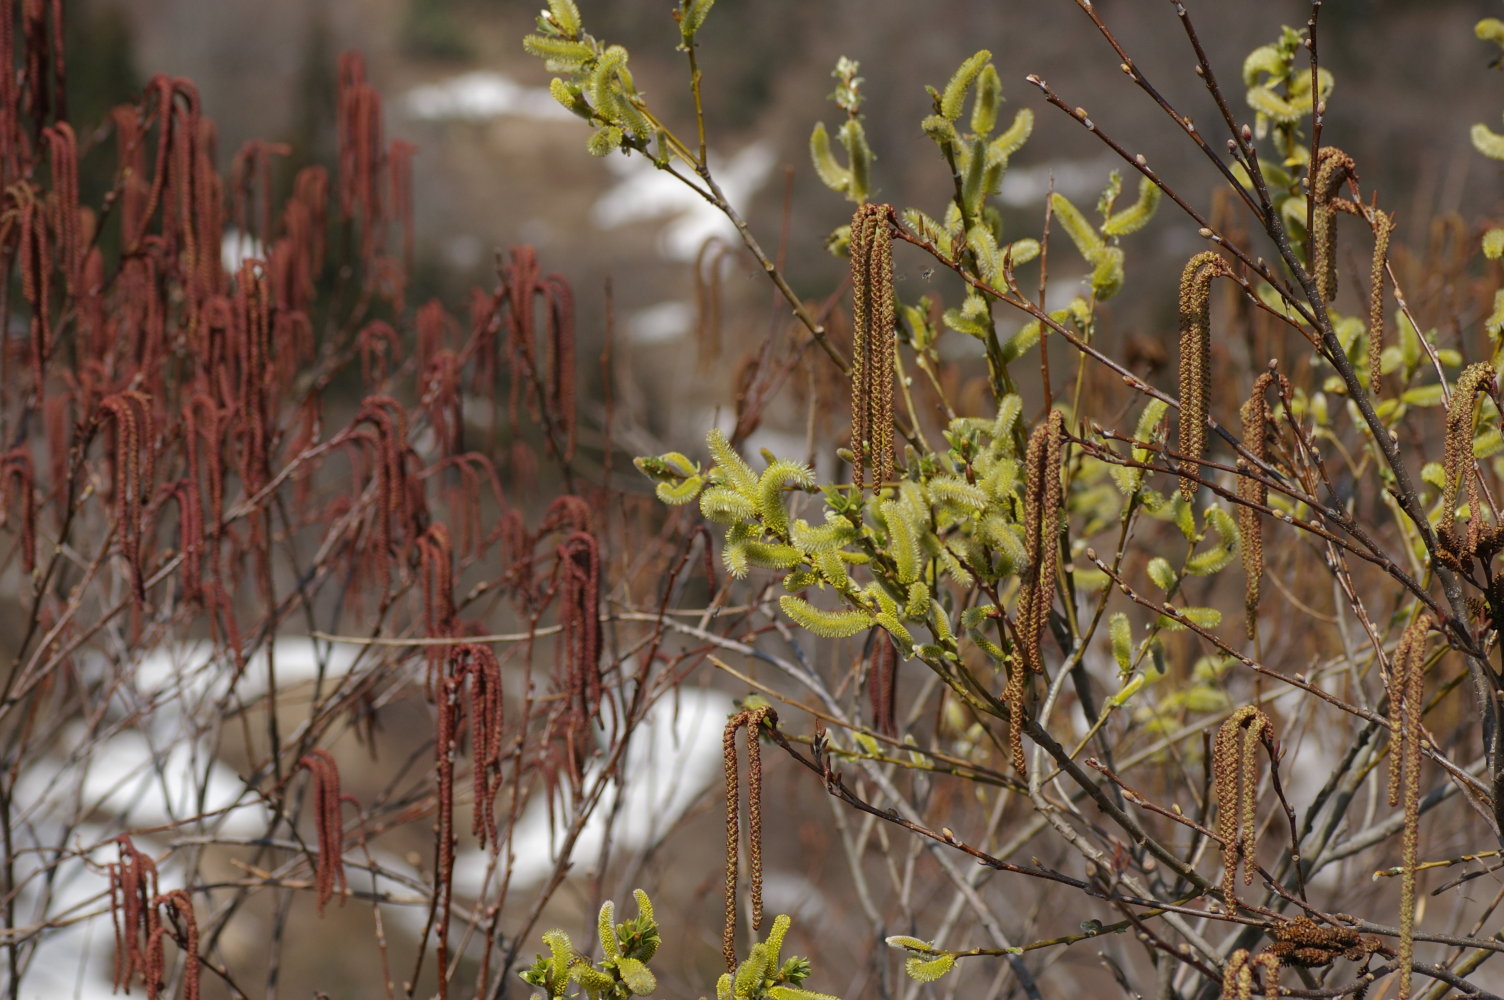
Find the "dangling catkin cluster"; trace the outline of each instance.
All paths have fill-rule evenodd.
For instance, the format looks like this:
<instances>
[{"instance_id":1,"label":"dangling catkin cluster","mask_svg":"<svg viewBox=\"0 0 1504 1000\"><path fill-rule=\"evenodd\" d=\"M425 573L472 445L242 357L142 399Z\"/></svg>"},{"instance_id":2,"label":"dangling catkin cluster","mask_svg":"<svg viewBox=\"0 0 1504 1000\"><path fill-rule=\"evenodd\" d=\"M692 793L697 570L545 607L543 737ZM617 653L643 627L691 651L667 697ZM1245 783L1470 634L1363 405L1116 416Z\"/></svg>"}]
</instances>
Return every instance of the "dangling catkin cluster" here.
<instances>
[{"instance_id":1,"label":"dangling catkin cluster","mask_svg":"<svg viewBox=\"0 0 1504 1000\"><path fill-rule=\"evenodd\" d=\"M1264 997L1268 1000L1274 1000L1279 996L1278 984L1280 965L1278 958L1266 950L1252 956L1247 949L1240 948L1232 953L1225 968L1220 1000L1252 1000L1254 983L1253 973L1256 966L1263 970L1264 984Z\"/></svg>"},{"instance_id":2,"label":"dangling catkin cluster","mask_svg":"<svg viewBox=\"0 0 1504 1000\"><path fill-rule=\"evenodd\" d=\"M1457 555L1469 555L1476 549L1483 523L1477 478L1473 474L1473 417L1478 396L1493 389L1494 373L1491 364L1480 362L1469 366L1457 380L1447 411L1445 445L1443 464L1444 482L1440 532L1444 543ZM1466 535L1459 535L1455 522L1458 495L1465 481L1469 517Z\"/></svg>"},{"instance_id":3,"label":"dangling catkin cluster","mask_svg":"<svg viewBox=\"0 0 1504 1000\"><path fill-rule=\"evenodd\" d=\"M1061 484L1062 438L1065 429L1063 412L1053 409L1032 431L1027 445L1025 469L1026 481L1024 524L1028 566L1020 590L1016 621L1022 658L1010 660L1003 698L1010 710L1009 742L1015 766L1023 770L1021 739L1024 692L1028 673L1043 671L1041 644L1053 600L1058 562L1063 493Z\"/></svg>"},{"instance_id":4,"label":"dangling catkin cluster","mask_svg":"<svg viewBox=\"0 0 1504 1000\"><path fill-rule=\"evenodd\" d=\"M754 930L760 929L762 917L761 770L759 734L765 718L776 724L776 716L771 707L764 706L738 712L729 719L723 733L723 756L726 787L726 831L725 920L723 932L723 954L729 972L736 972L735 944L740 818L736 732L744 727L747 731L749 872L752 900L752 921Z\"/></svg>"},{"instance_id":5,"label":"dangling catkin cluster","mask_svg":"<svg viewBox=\"0 0 1504 1000\"><path fill-rule=\"evenodd\" d=\"M1372 222L1374 245L1370 276L1368 348L1369 389L1376 397L1380 390L1382 378L1382 355L1385 318L1384 301L1384 278L1390 240L1394 226L1393 215L1374 208Z\"/></svg>"},{"instance_id":6,"label":"dangling catkin cluster","mask_svg":"<svg viewBox=\"0 0 1504 1000\"><path fill-rule=\"evenodd\" d=\"M1179 384L1180 405L1179 449L1183 457L1180 493L1189 503L1198 485L1191 476L1196 472L1205 446L1210 380L1209 366L1210 344L1210 284L1215 277L1232 277L1232 271L1226 260L1214 251L1203 251L1189 260L1182 274L1178 299L1180 346Z\"/></svg>"},{"instance_id":7,"label":"dangling catkin cluster","mask_svg":"<svg viewBox=\"0 0 1504 1000\"><path fill-rule=\"evenodd\" d=\"M1251 884L1256 863L1255 816L1258 782L1255 766L1255 753L1260 742L1265 743L1267 751L1273 745L1273 726L1267 715L1255 706L1245 706L1234 712L1221 726L1214 741L1213 756L1214 791L1218 809L1216 835L1221 842L1224 870L1223 889L1229 909L1237 906L1236 879L1239 863L1244 867L1244 884Z\"/></svg>"},{"instance_id":8,"label":"dangling catkin cluster","mask_svg":"<svg viewBox=\"0 0 1504 1000\"><path fill-rule=\"evenodd\" d=\"M1332 300L1336 292L1336 225L1335 214L1338 207L1350 211L1351 203L1337 197L1342 184L1352 176L1355 168L1354 160L1338 148L1327 146L1318 151L1310 195L1312 199L1312 232L1310 236L1312 268L1319 296L1323 302Z\"/></svg>"},{"instance_id":9,"label":"dangling catkin cluster","mask_svg":"<svg viewBox=\"0 0 1504 1000\"><path fill-rule=\"evenodd\" d=\"M1257 616L1264 565L1262 545L1260 508L1267 502L1267 484L1258 469L1250 469L1237 480L1237 496L1241 502L1236 511L1240 550L1245 576L1245 621L1248 638L1254 638L1257 630ZM1288 398L1290 391L1289 382L1283 375L1271 369L1257 378L1249 398L1241 410L1243 444L1261 463L1268 458L1268 431L1270 414L1265 400L1266 392L1271 385L1278 385L1281 398Z\"/></svg>"},{"instance_id":10,"label":"dangling catkin cluster","mask_svg":"<svg viewBox=\"0 0 1504 1000\"><path fill-rule=\"evenodd\" d=\"M851 381L853 481L859 489L866 487L869 470L874 487L891 479L893 463L893 421L892 400L896 341L893 334L895 315L893 284L891 206L867 203L858 207L851 224L849 245L853 310L853 345L850 377Z\"/></svg>"},{"instance_id":11,"label":"dangling catkin cluster","mask_svg":"<svg viewBox=\"0 0 1504 1000\"><path fill-rule=\"evenodd\" d=\"M1413 954L1413 942L1420 789L1419 774L1422 753L1423 675L1425 663L1425 636L1434 625L1430 615L1421 615L1410 624L1401 635L1392 657L1388 691L1391 752L1388 794L1390 806L1403 804L1404 822L1402 841L1402 885L1398 965L1402 979L1398 996L1403 1000L1410 995L1411 961Z\"/></svg>"}]
</instances>

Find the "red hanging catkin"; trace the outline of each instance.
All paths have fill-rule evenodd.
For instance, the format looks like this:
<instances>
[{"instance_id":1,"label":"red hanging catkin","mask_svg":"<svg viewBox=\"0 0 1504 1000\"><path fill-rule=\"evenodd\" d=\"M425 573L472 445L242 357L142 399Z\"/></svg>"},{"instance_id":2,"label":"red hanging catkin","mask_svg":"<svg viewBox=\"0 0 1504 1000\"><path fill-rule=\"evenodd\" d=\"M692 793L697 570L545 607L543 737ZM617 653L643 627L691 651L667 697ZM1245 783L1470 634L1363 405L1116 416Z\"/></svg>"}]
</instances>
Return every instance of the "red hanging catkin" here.
<instances>
[{"instance_id":1,"label":"red hanging catkin","mask_svg":"<svg viewBox=\"0 0 1504 1000\"><path fill-rule=\"evenodd\" d=\"M323 915L328 900L334 895L336 881L343 901L347 886L343 862L343 828L341 816L341 804L340 777L336 762L328 751L321 748L307 753L299 761L299 766L310 772L315 800L314 810L318 842L318 853L315 868L318 913Z\"/></svg>"}]
</instances>

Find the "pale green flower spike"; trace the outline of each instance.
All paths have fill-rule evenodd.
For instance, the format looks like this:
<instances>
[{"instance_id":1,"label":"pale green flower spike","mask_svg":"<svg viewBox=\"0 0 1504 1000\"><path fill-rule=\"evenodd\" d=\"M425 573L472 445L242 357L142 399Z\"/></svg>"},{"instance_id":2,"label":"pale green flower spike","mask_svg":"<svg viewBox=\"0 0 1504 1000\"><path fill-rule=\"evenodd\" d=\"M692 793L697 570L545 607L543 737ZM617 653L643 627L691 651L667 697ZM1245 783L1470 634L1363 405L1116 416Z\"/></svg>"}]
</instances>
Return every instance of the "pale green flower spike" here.
<instances>
[{"instance_id":1,"label":"pale green flower spike","mask_svg":"<svg viewBox=\"0 0 1504 1000\"><path fill-rule=\"evenodd\" d=\"M817 608L798 596L784 594L780 599L780 605L789 618L813 634L825 638L842 638L855 635L872 625L872 620L866 613L854 610L828 611Z\"/></svg>"},{"instance_id":2,"label":"pale green flower spike","mask_svg":"<svg viewBox=\"0 0 1504 1000\"><path fill-rule=\"evenodd\" d=\"M947 83L943 91L940 103L940 113L947 121L954 122L960 118L966 94L982 69L991 59L991 51L983 49L977 52L963 62Z\"/></svg>"}]
</instances>

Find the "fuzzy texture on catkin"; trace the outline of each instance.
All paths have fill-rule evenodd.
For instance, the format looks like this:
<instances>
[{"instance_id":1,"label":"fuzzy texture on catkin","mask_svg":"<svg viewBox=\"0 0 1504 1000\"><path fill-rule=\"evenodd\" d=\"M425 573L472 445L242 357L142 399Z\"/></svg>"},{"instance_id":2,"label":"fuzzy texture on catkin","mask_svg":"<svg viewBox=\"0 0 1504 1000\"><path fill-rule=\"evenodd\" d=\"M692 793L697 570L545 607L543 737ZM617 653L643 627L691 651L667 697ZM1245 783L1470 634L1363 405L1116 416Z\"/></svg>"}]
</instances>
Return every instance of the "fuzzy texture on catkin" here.
<instances>
[{"instance_id":1,"label":"fuzzy texture on catkin","mask_svg":"<svg viewBox=\"0 0 1504 1000\"><path fill-rule=\"evenodd\" d=\"M1178 300L1180 345L1179 376L1180 413L1179 428L1179 448L1182 458L1181 495L1188 503L1195 494L1197 483L1193 476L1199 467L1199 460L1204 452L1209 403L1210 313L1210 285L1215 277L1231 277L1233 272L1225 259L1214 251L1204 251L1189 259L1182 273Z\"/></svg>"},{"instance_id":2,"label":"fuzzy texture on catkin","mask_svg":"<svg viewBox=\"0 0 1504 1000\"><path fill-rule=\"evenodd\" d=\"M751 884L753 929L760 929L763 912L762 884L763 878L761 833L761 765L759 736L764 720L773 716L772 710L765 706L739 712L729 719L723 732L723 759L726 789L725 909L722 946L728 974L736 971L736 905L740 827L738 764L735 735L739 729L746 728L748 746L749 880Z\"/></svg>"},{"instance_id":3,"label":"fuzzy texture on catkin","mask_svg":"<svg viewBox=\"0 0 1504 1000\"><path fill-rule=\"evenodd\" d=\"M1479 395L1492 390L1494 374L1491 364L1480 362L1469 366L1458 378L1447 409L1445 442L1443 463L1444 481L1441 511L1440 534L1445 545L1458 555L1471 554L1477 547L1483 522L1477 477L1473 473L1473 426L1475 407ZM1465 482L1469 517L1466 534L1459 534L1455 521L1458 496Z\"/></svg>"},{"instance_id":4,"label":"fuzzy texture on catkin","mask_svg":"<svg viewBox=\"0 0 1504 1000\"><path fill-rule=\"evenodd\" d=\"M1420 615L1402 633L1392 657L1388 690L1391 751L1388 789L1389 805L1403 805L1402 870L1400 933L1397 962L1401 977L1398 997L1402 999L1410 996L1414 933L1415 892L1420 794L1419 774L1422 752L1424 695L1425 637L1434 625L1431 615Z\"/></svg>"},{"instance_id":5,"label":"fuzzy texture on catkin","mask_svg":"<svg viewBox=\"0 0 1504 1000\"><path fill-rule=\"evenodd\" d=\"M1336 268L1336 209L1348 204L1337 198L1341 185L1353 175L1355 167L1353 159L1337 147L1327 146L1318 151L1312 186L1312 231L1310 235L1312 270L1320 299L1324 302L1332 300L1337 291Z\"/></svg>"},{"instance_id":6,"label":"fuzzy texture on catkin","mask_svg":"<svg viewBox=\"0 0 1504 1000\"><path fill-rule=\"evenodd\" d=\"M849 248L851 271L853 318L853 345L850 378L852 422L851 445L854 484L861 490L867 485L869 476L875 488L893 477L893 417L892 400L896 343L893 334L895 315L893 284L891 206L867 203L859 206L851 222Z\"/></svg>"},{"instance_id":7,"label":"fuzzy texture on catkin","mask_svg":"<svg viewBox=\"0 0 1504 1000\"><path fill-rule=\"evenodd\" d=\"M1043 671L1041 642L1053 601L1058 562L1063 493L1061 482L1062 440L1065 429L1063 412L1053 409L1030 435L1026 452L1025 541L1028 566L1020 592L1017 627L1022 659L1010 662L1003 697L1010 710L1009 743L1015 767L1023 769L1021 740L1024 693L1027 673Z\"/></svg>"},{"instance_id":8,"label":"fuzzy texture on catkin","mask_svg":"<svg viewBox=\"0 0 1504 1000\"><path fill-rule=\"evenodd\" d=\"M1239 865L1243 864L1244 884L1251 884L1256 863L1256 799L1258 783L1255 762L1256 749L1260 743L1273 744L1273 726L1267 715L1255 706L1244 706L1233 713L1220 727L1214 741L1212 763L1217 813L1216 835L1221 842L1224 871L1222 886L1229 909L1237 906L1236 884Z\"/></svg>"},{"instance_id":9,"label":"fuzzy texture on catkin","mask_svg":"<svg viewBox=\"0 0 1504 1000\"><path fill-rule=\"evenodd\" d=\"M1221 1000L1252 1000L1254 983L1253 972L1255 966L1262 968L1264 979L1264 995L1267 1000L1275 1000L1279 995L1278 985L1280 965L1277 957L1267 951L1252 955L1246 948L1233 951L1224 970Z\"/></svg>"},{"instance_id":10,"label":"fuzzy texture on catkin","mask_svg":"<svg viewBox=\"0 0 1504 1000\"><path fill-rule=\"evenodd\" d=\"M1237 511L1240 553L1245 574L1245 613L1246 631L1249 638L1254 638L1257 630L1257 615L1261 594L1261 580L1264 569L1260 508L1267 503L1267 484L1258 469L1247 469L1237 479L1237 495L1240 502ZM1249 398L1241 410L1243 445L1260 463L1268 460L1269 413L1265 397L1270 385L1277 385L1281 399L1288 399L1291 389L1288 380L1280 373L1270 369L1257 378Z\"/></svg>"},{"instance_id":11,"label":"fuzzy texture on catkin","mask_svg":"<svg viewBox=\"0 0 1504 1000\"><path fill-rule=\"evenodd\" d=\"M1385 320L1384 301L1384 279L1390 241L1394 226L1393 215L1374 208L1372 222L1374 245L1370 274L1368 348L1369 390L1376 397L1380 392L1382 380L1382 358Z\"/></svg>"}]
</instances>

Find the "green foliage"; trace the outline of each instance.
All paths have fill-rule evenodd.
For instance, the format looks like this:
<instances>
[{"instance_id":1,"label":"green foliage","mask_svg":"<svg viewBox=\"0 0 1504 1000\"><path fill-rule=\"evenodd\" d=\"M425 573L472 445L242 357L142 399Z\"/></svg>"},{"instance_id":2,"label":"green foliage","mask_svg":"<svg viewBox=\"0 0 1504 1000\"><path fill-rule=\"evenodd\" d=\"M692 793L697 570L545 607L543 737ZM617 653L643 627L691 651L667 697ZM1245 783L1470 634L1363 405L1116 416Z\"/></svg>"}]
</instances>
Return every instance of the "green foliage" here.
<instances>
[{"instance_id":1,"label":"green foliage","mask_svg":"<svg viewBox=\"0 0 1504 1000\"><path fill-rule=\"evenodd\" d=\"M883 727L893 727L891 669L929 671L937 697L934 739L984 800L1000 784L1086 858L1093 894L1120 893L1119 908L1202 899L1219 891L1203 872L1205 831L1179 804L1207 801L1194 776L1228 768L1200 760L1194 735L1223 715L1233 731L1274 702L1271 684L1324 692L1307 675L1340 669L1344 690L1322 701L1359 731L1372 732L1371 705L1405 698L1388 669L1396 632L1374 610L1450 615L1441 632L1467 665L1449 675L1447 692L1472 682L1480 732L1501 732L1486 655L1504 614L1494 558L1504 550L1489 473L1504 473L1499 414L1475 398L1493 396L1504 336L1504 291L1492 269L1466 307L1417 307L1388 251L1397 213L1361 186L1356 161L1324 142L1313 120L1335 92L1333 74L1316 64L1312 29L1285 28L1243 61L1241 105L1194 49L1200 75L1220 103L1215 141L1164 97L1120 48L1124 76L1163 104L1179 132L1231 183L1218 210L1175 222L1202 244L1181 273L1179 385L1122 350L1100 305L1141 280L1160 301L1176 301L1174 280L1132 273L1134 242L1162 205L1200 206L1035 76L1048 101L1122 159L1093 205L1056 191L1017 218L997 197L1011 160L1033 133L1033 112L1020 109L1003 132L1003 80L986 49L966 57L931 97L918 129L936 146L934 201L923 206L866 206L859 219L901 220L904 253L928 253L944 282L921 297L895 285L898 391L875 400L866 360L831 351L819 324L804 325L853 383L853 412L892 409L905 444L902 464L871 491L771 454L759 473L715 431L707 470L675 452L638 463L666 504L699 499L702 515L726 529L721 558L736 577L762 565L779 573L783 617L825 644L869 635L856 671ZM533 46L573 73L563 97L608 133L595 144L637 152L643 141L623 51L560 31L585 49ZM859 205L884 188L861 112L864 96L856 62L842 57L833 74L841 124L814 123L809 152L820 181ZM852 736L809 738L829 791L855 796L822 753L884 764L862 781L888 798L903 757L849 720ZM1240 812L1289 817L1290 855L1316 865L1340 823L1297 813L1273 781L1275 801L1253 788ZM809 996L777 976L778 950L770 937L717 986L721 998ZM1295 863L1262 875L1283 885L1253 906L1227 891L1204 912L1257 923L1312 889ZM1278 538L1280 598L1292 619L1309 612L1320 625L1268 636L1257 629L1267 539ZM910 977L928 983L954 971L957 958L1009 949L943 950L917 938L895 937ZM1443 288L1478 270L1465 253L1504 260L1504 230L1465 223L1459 251ZM982 848L904 818L905 829L987 861ZM1280 752L1268 726L1239 733L1245 751L1262 739L1274 767ZM1124 762L1175 765L1142 781L1110 770ZM829 248L849 253L852 228L835 209ZM1476 125L1478 150L1504 159L1504 137ZM1407 813L1404 853L1413 884L1416 817ZM1083 265L1087 276L1078 295L1052 284ZM1478 38L1504 45L1504 26L1491 19L1478 25ZM1234 869L1247 847L1219 834ZM1376 765L1348 755L1352 776ZM850 642L831 656L852 663Z\"/></svg>"},{"instance_id":2,"label":"green foliage","mask_svg":"<svg viewBox=\"0 0 1504 1000\"><path fill-rule=\"evenodd\" d=\"M843 167L837 163L831 150L830 137L823 123L817 121L811 134L810 151L817 175L826 186L859 204L866 201L870 188L871 165L875 158L868 143L859 113L861 101L859 63L842 56L831 74L839 81L831 98L848 116L839 128L837 134L845 151L847 164Z\"/></svg>"},{"instance_id":3,"label":"green foliage","mask_svg":"<svg viewBox=\"0 0 1504 1000\"><path fill-rule=\"evenodd\" d=\"M533 997L554 1000L584 996L592 1000L625 1000L652 995L659 987L649 964L657 954L662 940L650 898L640 889L634 891L639 915L623 923L615 923L612 901L604 902L599 913L597 933L603 957L595 962L576 952L568 936L561 930L548 931L541 937L551 952L546 956L539 955L531 967L520 973L522 979L542 991ZM766 940L755 944L747 959L740 964L734 976L723 975L716 988L717 997L739 1000L840 1000L835 996L802 988L812 972L811 962L801 957L782 958L783 941L792 923L789 916L777 915Z\"/></svg>"}]
</instances>

